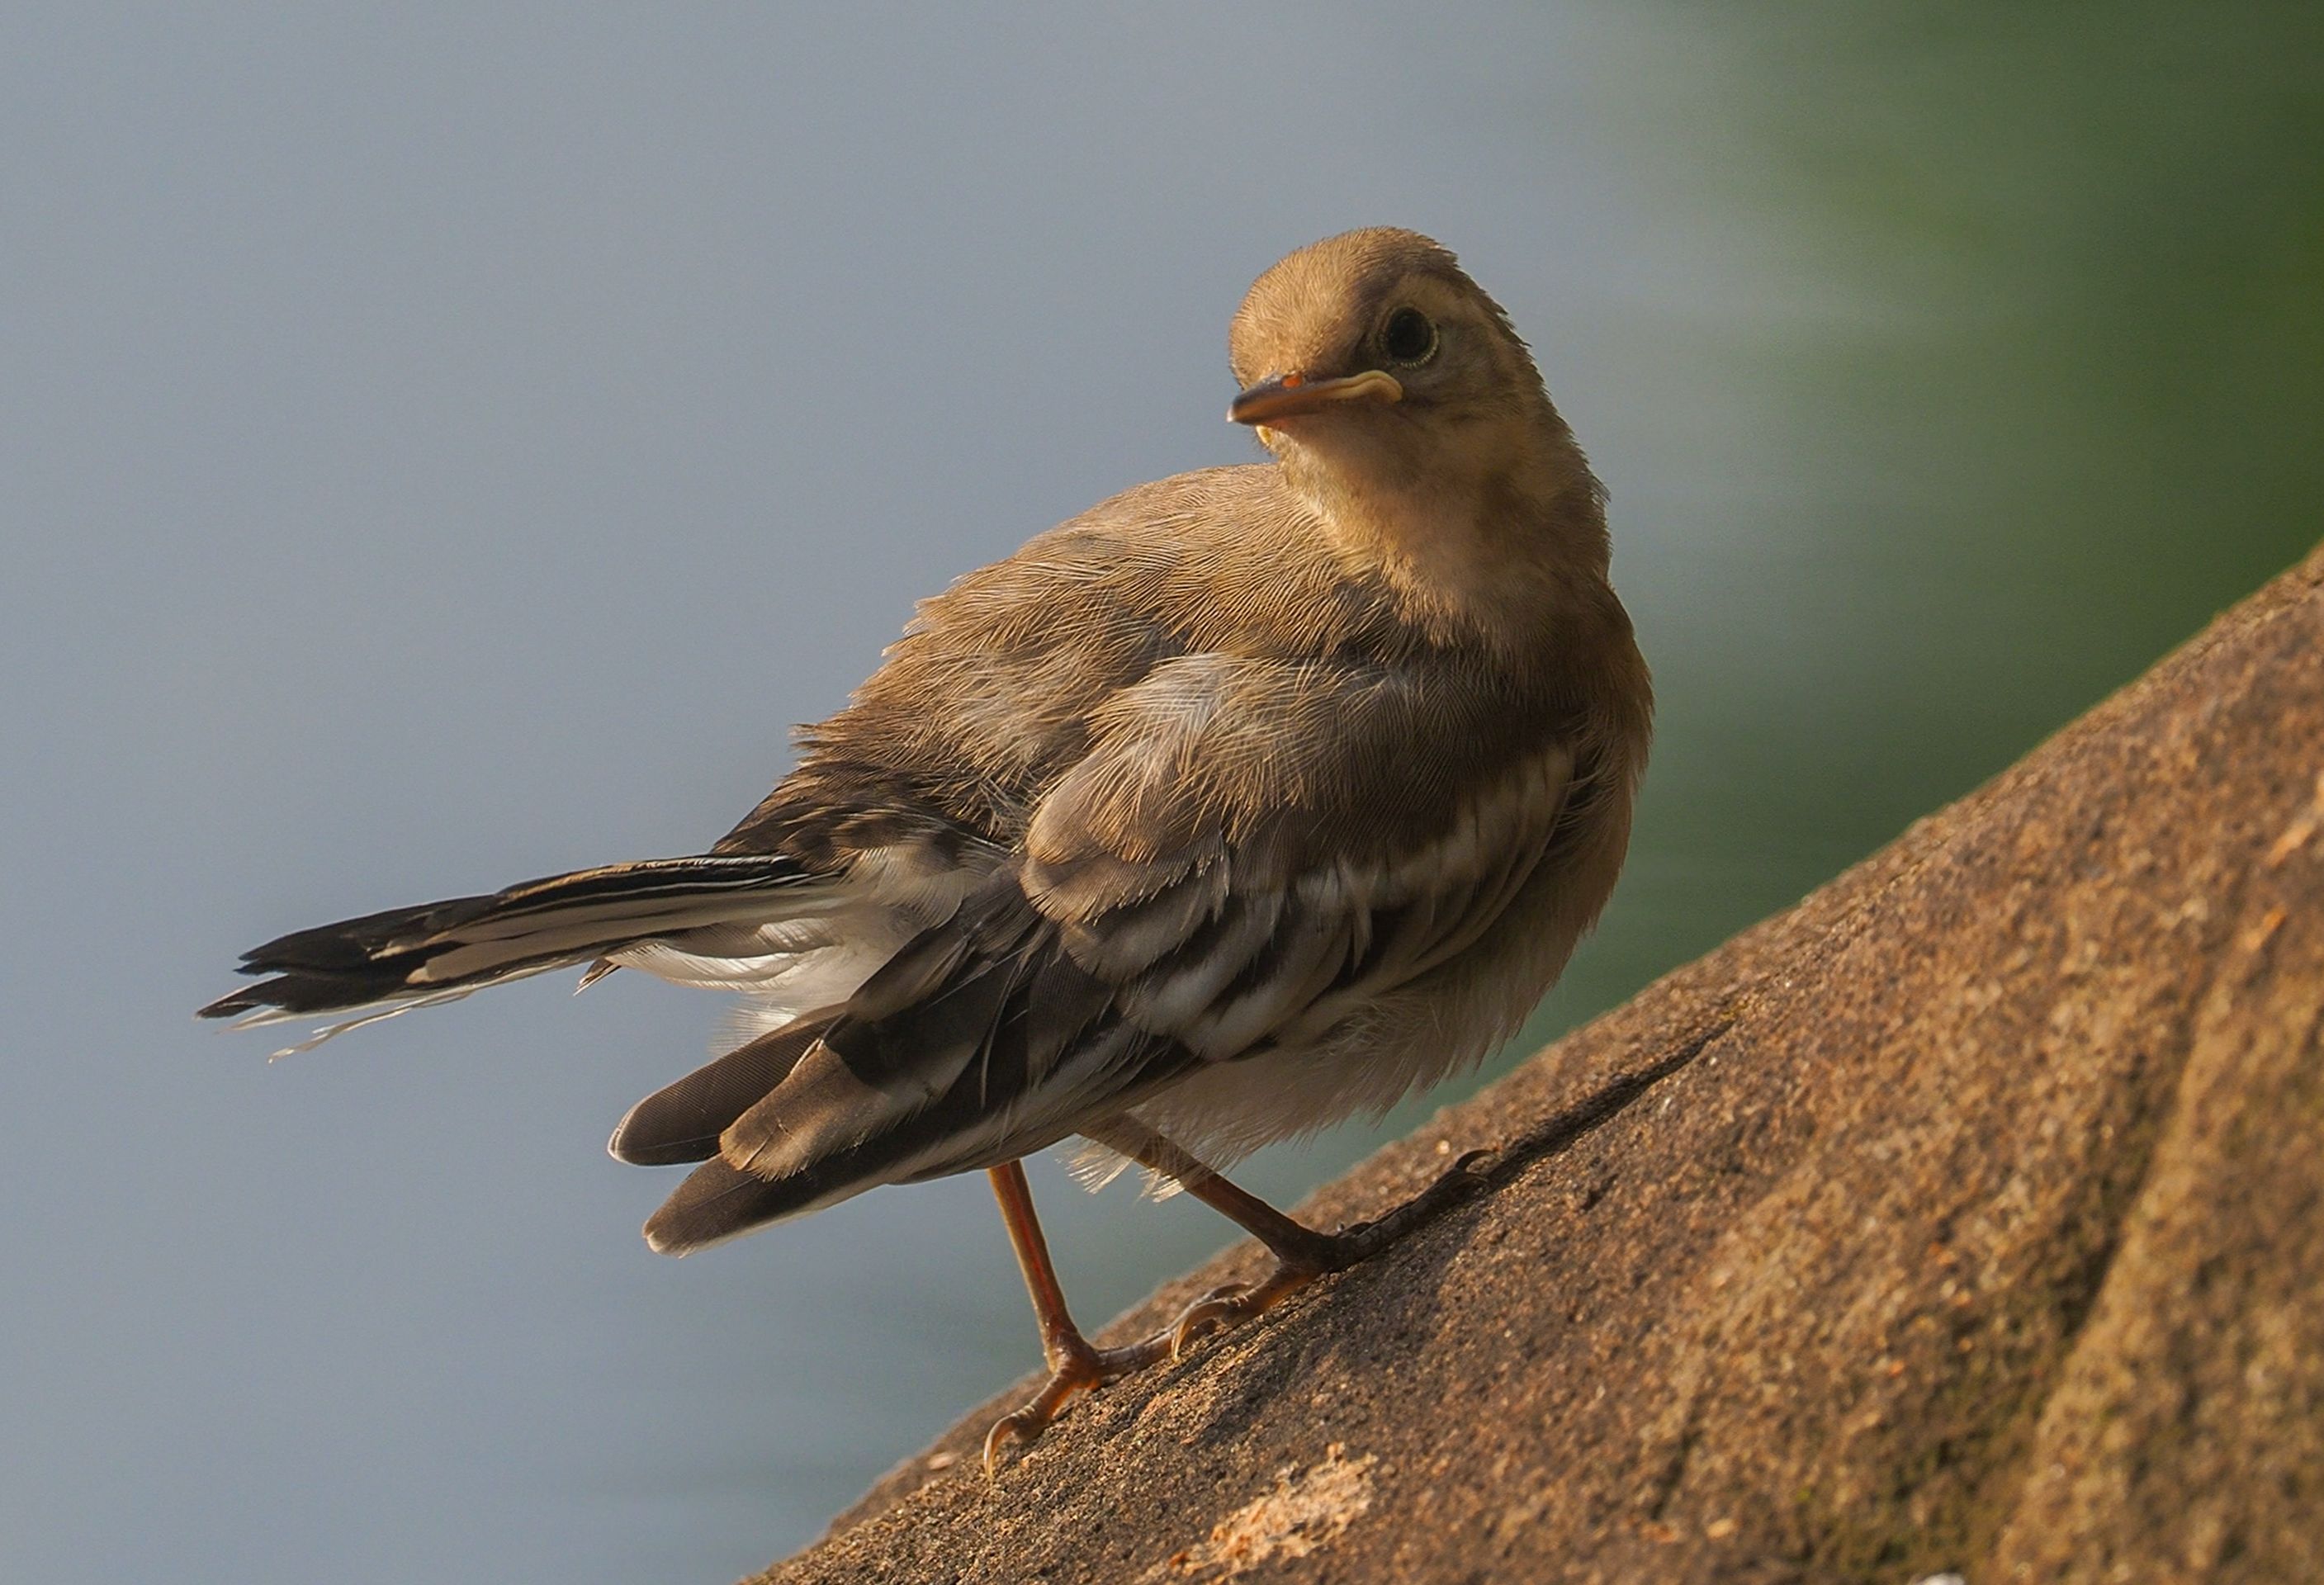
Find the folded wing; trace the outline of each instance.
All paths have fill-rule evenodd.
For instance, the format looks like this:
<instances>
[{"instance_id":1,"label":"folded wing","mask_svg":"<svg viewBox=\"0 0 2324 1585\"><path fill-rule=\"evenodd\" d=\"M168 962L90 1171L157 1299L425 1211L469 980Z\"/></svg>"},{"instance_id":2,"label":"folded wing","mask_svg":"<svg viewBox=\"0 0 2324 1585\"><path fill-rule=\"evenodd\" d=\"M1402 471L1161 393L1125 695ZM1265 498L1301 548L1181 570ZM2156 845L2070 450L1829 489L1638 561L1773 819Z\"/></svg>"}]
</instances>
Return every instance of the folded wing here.
<instances>
[{"instance_id":1,"label":"folded wing","mask_svg":"<svg viewBox=\"0 0 2324 1585\"><path fill-rule=\"evenodd\" d=\"M884 1184L932 1177L1016 1159L1128 1109L1197 1067L1315 1039L1374 998L1454 958L1487 932L1553 847L1576 784L1574 741L1552 712L1415 670L1197 654L1167 660L1102 708L1088 751L1038 801L1021 848L946 920L917 936L824 1024L770 1091L724 1121L716 1152L648 1225L657 1248L681 1252Z\"/></svg>"}]
</instances>

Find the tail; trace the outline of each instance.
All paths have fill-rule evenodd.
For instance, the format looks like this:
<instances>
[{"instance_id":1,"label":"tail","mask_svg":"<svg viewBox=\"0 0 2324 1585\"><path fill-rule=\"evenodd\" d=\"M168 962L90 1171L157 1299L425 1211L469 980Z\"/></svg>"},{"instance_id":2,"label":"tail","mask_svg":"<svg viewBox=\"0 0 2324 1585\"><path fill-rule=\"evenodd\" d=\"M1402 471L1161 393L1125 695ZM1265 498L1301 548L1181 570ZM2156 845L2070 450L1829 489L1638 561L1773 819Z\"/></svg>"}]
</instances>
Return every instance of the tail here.
<instances>
[{"instance_id":1,"label":"tail","mask_svg":"<svg viewBox=\"0 0 2324 1585\"><path fill-rule=\"evenodd\" d=\"M241 1017L244 1027L307 1016L374 1008L379 1010L321 1032L317 1040L374 1019L465 996L485 986L596 958L627 946L709 927L761 922L784 912L771 895L811 886L821 878L780 854L692 856L614 865L530 881L492 894L391 910L286 935L243 954L240 973L274 976L231 993L198 1009L203 1018Z\"/></svg>"}]
</instances>

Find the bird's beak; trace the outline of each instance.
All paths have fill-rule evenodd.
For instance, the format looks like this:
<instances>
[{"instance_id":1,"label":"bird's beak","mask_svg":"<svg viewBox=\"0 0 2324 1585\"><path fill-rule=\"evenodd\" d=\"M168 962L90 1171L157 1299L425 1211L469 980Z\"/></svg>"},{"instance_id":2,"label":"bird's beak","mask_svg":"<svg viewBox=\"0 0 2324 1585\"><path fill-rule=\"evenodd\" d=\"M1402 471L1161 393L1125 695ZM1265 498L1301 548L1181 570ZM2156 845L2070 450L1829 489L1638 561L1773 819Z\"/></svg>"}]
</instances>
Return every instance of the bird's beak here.
<instances>
[{"instance_id":1,"label":"bird's beak","mask_svg":"<svg viewBox=\"0 0 2324 1585\"><path fill-rule=\"evenodd\" d=\"M1315 412L1333 404L1349 401L1396 402L1403 398L1403 388L1396 379L1383 371L1372 370L1345 377L1314 380L1296 372L1270 377L1240 392L1231 404L1228 416L1232 422L1254 425L1272 424L1286 417Z\"/></svg>"}]
</instances>

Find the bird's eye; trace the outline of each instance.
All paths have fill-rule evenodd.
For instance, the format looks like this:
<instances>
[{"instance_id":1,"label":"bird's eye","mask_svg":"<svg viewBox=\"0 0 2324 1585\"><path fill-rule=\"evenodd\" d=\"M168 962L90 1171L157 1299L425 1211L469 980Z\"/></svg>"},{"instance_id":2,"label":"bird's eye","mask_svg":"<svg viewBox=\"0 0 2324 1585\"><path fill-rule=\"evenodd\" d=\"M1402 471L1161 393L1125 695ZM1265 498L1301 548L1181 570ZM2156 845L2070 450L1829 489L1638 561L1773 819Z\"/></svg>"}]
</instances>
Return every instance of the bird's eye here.
<instances>
[{"instance_id":1,"label":"bird's eye","mask_svg":"<svg viewBox=\"0 0 2324 1585\"><path fill-rule=\"evenodd\" d=\"M1426 361L1435 352L1438 343L1437 330L1432 321L1416 308L1399 308L1388 317L1380 333L1380 346L1390 362L1404 364L1416 364Z\"/></svg>"}]
</instances>

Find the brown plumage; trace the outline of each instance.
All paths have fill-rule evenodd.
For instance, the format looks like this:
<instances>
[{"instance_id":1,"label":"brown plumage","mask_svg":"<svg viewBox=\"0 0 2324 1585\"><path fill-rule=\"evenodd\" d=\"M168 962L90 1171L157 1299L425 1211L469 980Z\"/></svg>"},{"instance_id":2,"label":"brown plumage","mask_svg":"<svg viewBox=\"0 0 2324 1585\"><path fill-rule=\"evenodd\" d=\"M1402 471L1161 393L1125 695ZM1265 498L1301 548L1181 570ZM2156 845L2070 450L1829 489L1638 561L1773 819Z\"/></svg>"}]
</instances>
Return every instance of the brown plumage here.
<instances>
[{"instance_id":1,"label":"brown plumage","mask_svg":"<svg viewBox=\"0 0 2324 1585\"><path fill-rule=\"evenodd\" d=\"M1190 1324L1235 1319L1369 1248L1305 1231L1224 1184L1213 1169L1254 1147L1397 1101L1506 1040L1559 972L1615 882L1649 732L1649 682L1608 576L1602 493L1502 310L1432 241L1382 228L1332 238L1286 258L1255 283L1231 327L1236 419L1256 426L1274 461L1188 475L1127 491L931 599L845 709L803 734L801 763L707 856L611 869L297 934L249 954L244 970L278 976L204 1009L267 1018L378 1004L392 1012L552 966L597 960L752 995L757 1037L633 1110L612 1141L624 1160L703 1163L647 1226L655 1247L680 1252L883 1184L991 1168L1057 1370L1048 1393L994 1434L1035 1434L1066 1397L1153 1357L1157 1346L1100 1357L1066 1320L1015 1162L1079 1134L1177 1179L1268 1239L1285 1266L1259 1293L1210 1304Z\"/></svg>"}]
</instances>

